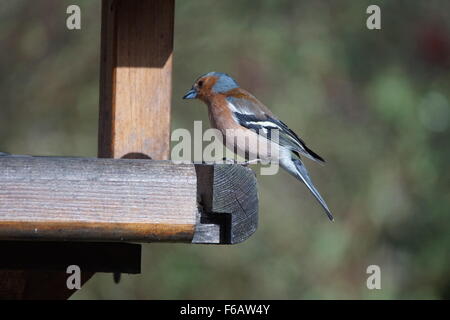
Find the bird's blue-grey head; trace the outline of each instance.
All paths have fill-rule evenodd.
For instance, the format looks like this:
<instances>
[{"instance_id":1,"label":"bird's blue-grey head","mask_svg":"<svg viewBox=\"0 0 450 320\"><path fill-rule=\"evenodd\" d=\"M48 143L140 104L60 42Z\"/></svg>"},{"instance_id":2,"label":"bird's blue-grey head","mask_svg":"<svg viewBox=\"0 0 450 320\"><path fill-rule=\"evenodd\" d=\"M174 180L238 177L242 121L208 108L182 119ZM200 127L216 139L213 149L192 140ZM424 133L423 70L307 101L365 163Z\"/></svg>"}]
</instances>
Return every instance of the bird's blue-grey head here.
<instances>
[{"instance_id":1,"label":"bird's blue-grey head","mask_svg":"<svg viewBox=\"0 0 450 320\"><path fill-rule=\"evenodd\" d=\"M206 96L212 93L224 93L231 90L240 87L235 80L227 74L218 72L211 72L201 76L197 79L192 87L183 97L183 99L190 99L201 98Z\"/></svg>"}]
</instances>

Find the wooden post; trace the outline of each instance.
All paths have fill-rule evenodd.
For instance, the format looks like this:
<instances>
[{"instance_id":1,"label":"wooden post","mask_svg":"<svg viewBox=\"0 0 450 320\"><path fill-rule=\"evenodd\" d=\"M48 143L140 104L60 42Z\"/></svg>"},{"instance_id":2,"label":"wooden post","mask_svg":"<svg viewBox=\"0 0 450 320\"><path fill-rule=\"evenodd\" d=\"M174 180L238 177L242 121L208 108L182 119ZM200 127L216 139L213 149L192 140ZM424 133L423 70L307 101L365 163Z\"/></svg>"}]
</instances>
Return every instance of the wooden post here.
<instances>
[{"instance_id":1,"label":"wooden post","mask_svg":"<svg viewBox=\"0 0 450 320\"><path fill-rule=\"evenodd\" d=\"M157 0L147 1L125 0L102 0L101 60L100 65L100 104L99 125L98 158L135 158L159 160L169 159L170 147L170 121L174 19L174 0Z\"/></svg>"},{"instance_id":2,"label":"wooden post","mask_svg":"<svg viewBox=\"0 0 450 320\"><path fill-rule=\"evenodd\" d=\"M174 15L174 0L154 0L150 1L122 0L102 0L102 22L100 76L100 99L98 157L103 158L136 158L160 160L168 159L170 150L170 106Z\"/></svg>"},{"instance_id":3,"label":"wooden post","mask_svg":"<svg viewBox=\"0 0 450 320\"><path fill-rule=\"evenodd\" d=\"M99 157L128 158L150 158L154 160L168 159L170 150L170 118L172 61L174 14L174 0L137 1L133 0L103 0L102 5L101 83L100 94Z\"/></svg>"},{"instance_id":4,"label":"wooden post","mask_svg":"<svg viewBox=\"0 0 450 320\"><path fill-rule=\"evenodd\" d=\"M174 0L133 1L117 0L103 0L102 9L101 79L99 137L99 157L168 159L169 153L171 76L174 8ZM30 278L25 270L0 273L0 285L7 283L10 290L4 291L4 297L25 298L29 290L24 289L27 283L39 282L39 278L35 275ZM57 291L54 286L47 286L50 290L48 295L43 294L43 298L52 296L62 298L68 297L66 292ZM54 283L48 279L64 279L58 275L40 274L47 282Z\"/></svg>"}]
</instances>

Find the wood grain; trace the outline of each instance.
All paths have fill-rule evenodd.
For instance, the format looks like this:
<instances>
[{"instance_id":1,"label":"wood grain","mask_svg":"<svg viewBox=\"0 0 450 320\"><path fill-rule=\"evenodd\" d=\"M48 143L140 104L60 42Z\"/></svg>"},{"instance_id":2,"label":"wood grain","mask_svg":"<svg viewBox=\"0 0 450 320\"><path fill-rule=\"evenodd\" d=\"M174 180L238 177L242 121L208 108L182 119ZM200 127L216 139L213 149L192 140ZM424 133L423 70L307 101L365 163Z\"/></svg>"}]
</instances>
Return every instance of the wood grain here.
<instances>
[{"instance_id":1,"label":"wood grain","mask_svg":"<svg viewBox=\"0 0 450 320\"><path fill-rule=\"evenodd\" d=\"M191 242L196 222L197 202L196 173L193 165L175 165L167 161L132 160L43 157L7 157L0 157L0 177L2 184L0 191L0 239L23 239L117 241L129 240L142 242L161 241L174 241Z\"/></svg>"},{"instance_id":2,"label":"wood grain","mask_svg":"<svg viewBox=\"0 0 450 320\"><path fill-rule=\"evenodd\" d=\"M256 231L258 224L258 197L255 173L250 168L239 165L222 164L213 166L205 165L196 165L199 206L201 215L198 219L196 230L192 243L198 243L235 244L245 241Z\"/></svg>"},{"instance_id":3,"label":"wood grain","mask_svg":"<svg viewBox=\"0 0 450 320\"><path fill-rule=\"evenodd\" d=\"M102 11L101 85L100 92L99 153L99 157L128 158L149 158L159 160L168 159L170 151L170 121L172 57L173 45L174 0L131 1L119 0L103 0Z\"/></svg>"}]
</instances>

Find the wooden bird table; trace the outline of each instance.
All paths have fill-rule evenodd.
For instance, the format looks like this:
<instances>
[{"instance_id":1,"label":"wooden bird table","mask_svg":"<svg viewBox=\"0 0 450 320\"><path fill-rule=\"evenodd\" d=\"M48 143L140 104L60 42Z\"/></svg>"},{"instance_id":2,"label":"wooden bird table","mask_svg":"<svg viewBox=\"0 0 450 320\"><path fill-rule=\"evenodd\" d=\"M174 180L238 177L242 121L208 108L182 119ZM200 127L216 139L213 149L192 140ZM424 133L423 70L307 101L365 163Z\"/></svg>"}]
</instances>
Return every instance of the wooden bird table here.
<instances>
[{"instance_id":1,"label":"wooden bird table","mask_svg":"<svg viewBox=\"0 0 450 320\"><path fill-rule=\"evenodd\" d=\"M82 272L82 282L86 281L96 272L111 272L140 273L141 245L125 242L179 242L201 244L232 244L244 241L257 229L258 203L255 175L251 170L239 165L213 165L175 164L169 161L170 141L170 119L174 14L174 0L131 1L121 0L102 0L102 22L99 131L98 158L41 157L0 154L0 299L66 299L74 292L66 287L67 265L77 264Z\"/></svg>"}]
</instances>

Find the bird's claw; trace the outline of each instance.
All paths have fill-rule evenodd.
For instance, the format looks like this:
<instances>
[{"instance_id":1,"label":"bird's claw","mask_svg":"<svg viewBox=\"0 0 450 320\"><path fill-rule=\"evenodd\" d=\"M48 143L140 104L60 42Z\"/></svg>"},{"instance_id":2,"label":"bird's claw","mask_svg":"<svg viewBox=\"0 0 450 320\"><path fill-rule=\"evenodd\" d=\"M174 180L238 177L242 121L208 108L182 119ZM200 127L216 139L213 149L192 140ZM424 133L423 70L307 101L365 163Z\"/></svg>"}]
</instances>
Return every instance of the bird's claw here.
<instances>
[{"instance_id":1,"label":"bird's claw","mask_svg":"<svg viewBox=\"0 0 450 320\"><path fill-rule=\"evenodd\" d=\"M252 164L256 164L260 163L260 159L255 159L241 162L235 161L237 160L224 158L221 160L226 164L238 164L243 166L246 167Z\"/></svg>"},{"instance_id":2,"label":"bird's claw","mask_svg":"<svg viewBox=\"0 0 450 320\"><path fill-rule=\"evenodd\" d=\"M224 164L237 164L237 161L233 159L229 159L224 157L222 160Z\"/></svg>"},{"instance_id":3,"label":"bird's claw","mask_svg":"<svg viewBox=\"0 0 450 320\"><path fill-rule=\"evenodd\" d=\"M242 166L247 166L252 164L256 164L260 163L261 160L259 159L253 159L251 160L246 161L240 164L244 165Z\"/></svg>"}]
</instances>

